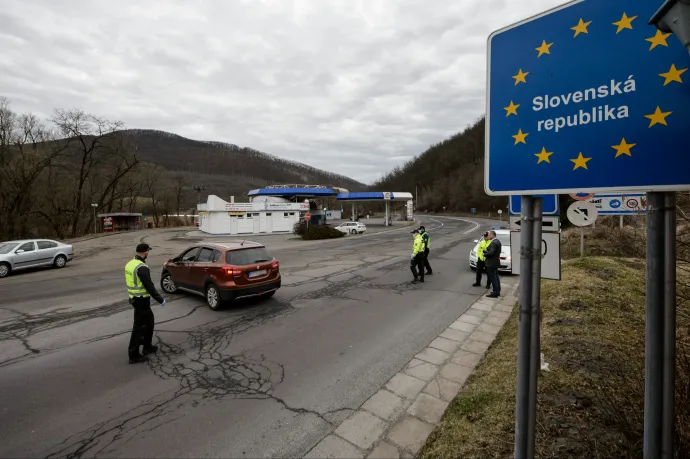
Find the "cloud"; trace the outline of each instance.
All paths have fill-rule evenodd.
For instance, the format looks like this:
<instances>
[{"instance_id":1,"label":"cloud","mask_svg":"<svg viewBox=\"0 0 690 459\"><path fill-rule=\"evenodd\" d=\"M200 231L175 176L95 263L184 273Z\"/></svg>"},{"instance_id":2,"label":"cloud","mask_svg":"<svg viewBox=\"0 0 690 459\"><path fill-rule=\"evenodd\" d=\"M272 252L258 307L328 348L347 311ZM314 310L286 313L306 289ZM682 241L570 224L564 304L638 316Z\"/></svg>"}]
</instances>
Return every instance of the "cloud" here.
<instances>
[{"instance_id":1,"label":"cloud","mask_svg":"<svg viewBox=\"0 0 690 459\"><path fill-rule=\"evenodd\" d=\"M486 40L491 31L564 2L557 0L462 0L455 2L426 2L418 0L153 0L142 2L112 2L104 0L4 0L0 21L0 94L10 98L16 111L30 111L48 119L54 108L80 108L95 114L124 121L128 127L161 129L196 139L226 141L306 163L370 183L392 168L463 128L484 113Z\"/></svg>"}]
</instances>

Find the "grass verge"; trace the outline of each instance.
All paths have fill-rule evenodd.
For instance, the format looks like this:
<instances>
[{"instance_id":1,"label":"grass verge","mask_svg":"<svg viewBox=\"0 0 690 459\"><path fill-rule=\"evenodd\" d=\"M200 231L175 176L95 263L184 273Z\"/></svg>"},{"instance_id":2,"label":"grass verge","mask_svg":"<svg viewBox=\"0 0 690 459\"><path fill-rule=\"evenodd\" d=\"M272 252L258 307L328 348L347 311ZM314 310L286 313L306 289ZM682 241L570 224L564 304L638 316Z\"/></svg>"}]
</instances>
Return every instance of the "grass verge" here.
<instances>
[{"instance_id":1,"label":"grass verge","mask_svg":"<svg viewBox=\"0 0 690 459\"><path fill-rule=\"evenodd\" d=\"M643 424L645 261L634 258L587 257L574 260L563 266L562 281L543 281L541 295L542 315L542 351L551 371L542 371L539 375L536 452L537 457L559 458L566 457L641 457ZM452 403L420 453L421 458L457 457L470 458L509 458L513 451L517 337L517 308L461 392ZM688 322L679 311L677 396L679 457L688 452L688 393L690 369L687 334Z\"/></svg>"}]
</instances>

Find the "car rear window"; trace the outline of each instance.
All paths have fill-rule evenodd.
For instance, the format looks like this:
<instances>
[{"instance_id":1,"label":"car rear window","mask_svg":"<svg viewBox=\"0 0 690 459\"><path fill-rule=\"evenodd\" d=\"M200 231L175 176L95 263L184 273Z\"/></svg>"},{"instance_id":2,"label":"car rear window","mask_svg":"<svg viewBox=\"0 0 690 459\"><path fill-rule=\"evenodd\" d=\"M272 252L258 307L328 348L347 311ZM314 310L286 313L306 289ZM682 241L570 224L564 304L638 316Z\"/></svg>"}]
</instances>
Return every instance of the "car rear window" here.
<instances>
[{"instance_id":1,"label":"car rear window","mask_svg":"<svg viewBox=\"0 0 690 459\"><path fill-rule=\"evenodd\" d=\"M241 266L262 262L271 261L273 258L264 247L252 248L236 250L227 252L226 257L226 261L228 264Z\"/></svg>"},{"instance_id":2,"label":"car rear window","mask_svg":"<svg viewBox=\"0 0 690 459\"><path fill-rule=\"evenodd\" d=\"M510 244L510 235L508 234L498 234L497 237L503 246L509 246Z\"/></svg>"}]
</instances>

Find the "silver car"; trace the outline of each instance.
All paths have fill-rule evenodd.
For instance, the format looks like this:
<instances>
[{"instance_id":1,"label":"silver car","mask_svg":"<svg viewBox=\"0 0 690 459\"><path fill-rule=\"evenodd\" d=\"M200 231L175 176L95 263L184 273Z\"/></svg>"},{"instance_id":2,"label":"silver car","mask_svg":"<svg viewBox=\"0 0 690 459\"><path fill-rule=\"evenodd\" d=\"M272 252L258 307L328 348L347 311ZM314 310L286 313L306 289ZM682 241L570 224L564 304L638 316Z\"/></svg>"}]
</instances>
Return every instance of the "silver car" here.
<instances>
[{"instance_id":1,"label":"silver car","mask_svg":"<svg viewBox=\"0 0 690 459\"><path fill-rule=\"evenodd\" d=\"M55 241L44 239L36 239L34 240L23 240L0 242L0 278L8 276L11 272L23 269L45 266L52 266L56 268L61 268L73 259L73 246Z\"/></svg>"}]
</instances>

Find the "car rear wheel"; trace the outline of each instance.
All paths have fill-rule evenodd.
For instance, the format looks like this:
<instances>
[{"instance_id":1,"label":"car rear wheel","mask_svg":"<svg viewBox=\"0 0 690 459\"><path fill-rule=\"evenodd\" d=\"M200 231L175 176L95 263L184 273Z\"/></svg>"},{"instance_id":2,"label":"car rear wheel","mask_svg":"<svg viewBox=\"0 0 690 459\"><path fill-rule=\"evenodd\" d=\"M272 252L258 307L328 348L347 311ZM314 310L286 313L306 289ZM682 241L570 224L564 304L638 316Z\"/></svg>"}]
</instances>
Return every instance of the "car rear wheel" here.
<instances>
[{"instance_id":1,"label":"car rear wheel","mask_svg":"<svg viewBox=\"0 0 690 459\"><path fill-rule=\"evenodd\" d=\"M165 273L161 279L161 287L166 293L173 294L178 292L178 289L170 273Z\"/></svg>"},{"instance_id":2,"label":"car rear wheel","mask_svg":"<svg viewBox=\"0 0 690 459\"><path fill-rule=\"evenodd\" d=\"M0 263L0 278L2 278L7 277L10 273L11 269L9 265L5 263Z\"/></svg>"},{"instance_id":3,"label":"car rear wheel","mask_svg":"<svg viewBox=\"0 0 690 459\"><path fill-rule=\"evenodd\" d=\"M65 256L62 255L58 255L55 259L53 265L56 268L63 268L66 264L67 261Z\"/></svg>"},{"instance_id":4,"label":"car rear wheel","mask_svg":"<svg viewBox=\"0 0 690 459\"><path fill-rule=\"evenodd\" d=\"M217 288L214 284L209 284L206 289L206 295L205 295L207 303L210 308L215 311L219 310L222 306L219 292Z\"/></svg>"},{"instance_id":5,"label":"car rear wheel","mask_svg":"<svg viewBox=\"0 0 690 459\"><path fill-rule=\"evenodd\" d=\"M356 229L352 229L351 232L351 234L355 235L356 233L357 235L357 231Z\"/></svg>"}]
</instances>

